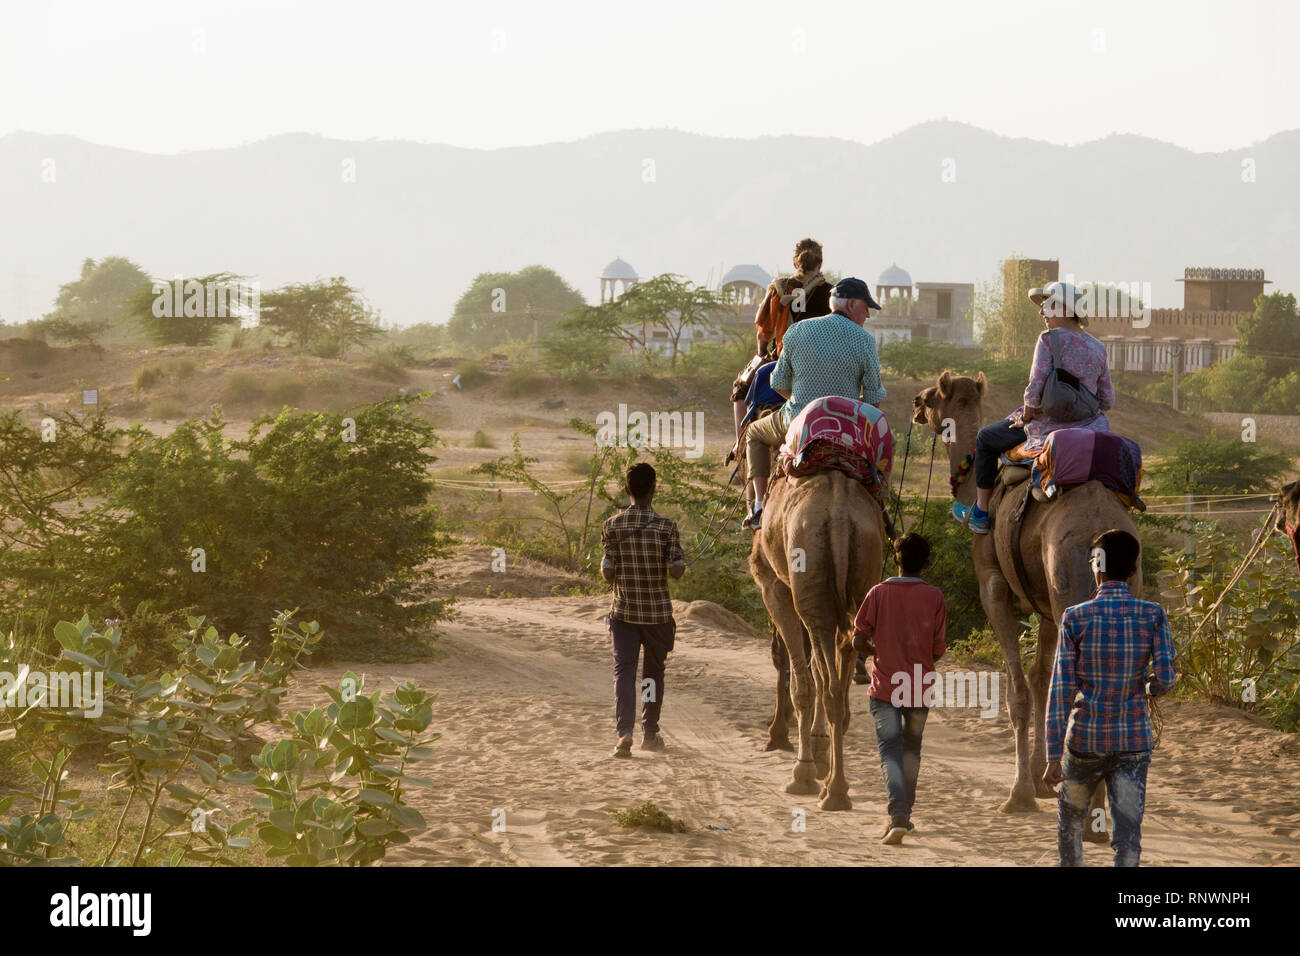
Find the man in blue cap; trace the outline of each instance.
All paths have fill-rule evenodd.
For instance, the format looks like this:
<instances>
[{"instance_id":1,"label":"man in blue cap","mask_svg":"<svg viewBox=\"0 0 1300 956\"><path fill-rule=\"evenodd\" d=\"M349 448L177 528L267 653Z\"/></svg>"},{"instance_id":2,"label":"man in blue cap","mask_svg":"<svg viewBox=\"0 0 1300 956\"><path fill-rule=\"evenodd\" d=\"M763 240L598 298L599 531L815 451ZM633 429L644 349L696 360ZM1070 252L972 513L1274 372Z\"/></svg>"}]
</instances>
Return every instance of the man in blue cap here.
<instances>
[{"instance_id":1,"label":"man in blue cap","mask_svg":"<svg viewBox=\"0 0 1300 956\"><path fill-rule=\"evenodd\" d=\"M782 445L789 425L807 403L825 396L839 396L878 405L885 397L874 336L863 327L871 309L880 309L865 282L856 278L844 278L833 289L830 301L832 312L824 317L808 318L790 326L785 334L783 349L769 381L772 388L788 400L772 414L749 425L745 433L748 468L754 483L755 498L753 510L743 525L753 531L760 527L763 502L770 473L770 449Z\"/></svg>"}]
</instances>

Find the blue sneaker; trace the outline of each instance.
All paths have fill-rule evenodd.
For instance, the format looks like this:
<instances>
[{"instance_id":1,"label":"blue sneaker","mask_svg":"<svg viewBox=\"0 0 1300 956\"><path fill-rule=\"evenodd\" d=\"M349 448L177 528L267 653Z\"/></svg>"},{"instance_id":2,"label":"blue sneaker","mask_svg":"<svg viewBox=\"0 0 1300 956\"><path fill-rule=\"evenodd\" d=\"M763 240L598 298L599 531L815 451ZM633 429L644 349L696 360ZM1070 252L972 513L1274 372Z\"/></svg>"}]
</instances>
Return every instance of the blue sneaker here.
<instances>
[{"instance_id":1,"label":"blue sneaker","mask_svg":"<svg viewBox=\"0 0 1300 956\"><path fill-rule=\"evenodd\" d=\"M967 506L955 501L952 508L953 517L960 523L969 526L972 531L977 534L986 534L990 532L991 526L991 515L978 509L975 505Z\"/></svg>"}]
</instances>

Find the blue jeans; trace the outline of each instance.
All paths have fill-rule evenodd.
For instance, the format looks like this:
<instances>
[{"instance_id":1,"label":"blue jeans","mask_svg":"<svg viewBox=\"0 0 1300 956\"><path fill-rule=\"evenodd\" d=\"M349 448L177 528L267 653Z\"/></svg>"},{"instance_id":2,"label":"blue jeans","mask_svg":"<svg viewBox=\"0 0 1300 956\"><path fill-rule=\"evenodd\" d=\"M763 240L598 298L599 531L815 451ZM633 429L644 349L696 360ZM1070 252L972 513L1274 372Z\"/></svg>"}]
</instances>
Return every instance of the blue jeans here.
<instances>
[{"instance_id":1,"label":"blue jeans","mask_svg":"<svg viewBox=\"0 0 1300 956\"><path fill-rule=\"evenodd\" d=\"M891 817L910 818L915 799L923 731L928 714L927 707L895 707L892 703L869 697L869 710L874 723L883 777L888 795L887 813Z\"/></svg>"},{"instance_id":2,"label":"blue jeans","mask_svg":"<svg viewBox=\"0 0 1300 956\"><path fill-rule=\"evenodd\" d=\"M1093 791L1105 779L1113 828L1112 845L1115 867L1138 867L1140 854L1141 824L1144 811L1146 781L1152 751L1116 752L1083 754L1067 749L1062 762L1063 780L1059 790L1058 815L1058 845L1061 866L1082 866L1082 842L1084 827L1090 824L1088 807Z\"/></svg>"}]
</instances>

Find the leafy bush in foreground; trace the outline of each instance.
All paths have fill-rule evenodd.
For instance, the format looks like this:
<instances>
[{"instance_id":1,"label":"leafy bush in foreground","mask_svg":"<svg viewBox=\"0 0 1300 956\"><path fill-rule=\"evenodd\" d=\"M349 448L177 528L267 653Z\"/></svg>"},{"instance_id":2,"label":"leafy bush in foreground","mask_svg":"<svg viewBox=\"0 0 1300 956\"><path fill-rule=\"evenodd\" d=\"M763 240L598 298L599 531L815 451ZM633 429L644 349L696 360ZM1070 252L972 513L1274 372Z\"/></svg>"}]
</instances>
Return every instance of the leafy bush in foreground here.
<instances>
[{"instance_id":1,"label":"leafy bush in foreground","mask_svg":"<svg viewBox=\"0 0 1300 956\"><path fill-rule=\"evenodd\" d=\"M244 658L248 643L236 634L224 639L197 617L184 637L177 635L178 668L137 672L132 665L137 653L115 625L96 632L84 617L78 624L61 621L54 630L63 653L49 670L98 685L94 707L85 683L74 701L35 693L30 664L10 647L0 653L0 668L15 678L3 685L0 731L28 756L37 788L0 797L0 814L18 805L24 812L0 826L0 864L140 865L160 861L167 865L231 863L233 853L252 848L251 827L272 858L284 857L292 865L365 865L382 859L389 845L409 842L409 833L425 829L424 819L403 801L405 787L430 785L428 780L410 775L408 765L431 756L428 746L438 735L427 734L433 697L409 684L400 685L391 699L361 695L361 682L347 674L331 705L281 718L280 701L295 670L322 640L318 623L293 626L291 612L281 612L273 621L271 650L261 664ZM101 847L81 834L82 826L107 808L87 806L80 792L67 786L67 769L76 750L97 746L108 755L109 791L125 791L127 797ZM254 740L255 726L273 723L290 734L253 757L251 770L239 758L239 748ZM228 796L251 784L261 795L250 802L268 816L233 819Z\"/></svg>"}]
</instances>

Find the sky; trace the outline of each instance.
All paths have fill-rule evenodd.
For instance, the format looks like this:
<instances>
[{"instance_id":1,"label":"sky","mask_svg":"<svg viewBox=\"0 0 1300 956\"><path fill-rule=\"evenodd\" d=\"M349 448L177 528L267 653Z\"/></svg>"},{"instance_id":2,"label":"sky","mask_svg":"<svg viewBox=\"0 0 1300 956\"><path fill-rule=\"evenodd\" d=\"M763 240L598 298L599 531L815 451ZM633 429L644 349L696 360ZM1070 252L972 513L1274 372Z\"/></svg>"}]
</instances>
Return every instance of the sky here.
<instances>
[{"instance_id":1,"label":"sky","mask_svg":"<svg viewBox=\"0 0 1300 956\"><path fill-rule=\"evenodd\" d=\"M1007 135L1070 145L1118 133L1138 133L1204 153L1240 148L1300 125L1294 58L1300 3L1198 0L923 2L721 0L609 2L400 2L140 0L136 2L0 0L0 135L17 130L71 135L93 142L157 154L229 147L289 131L342 139L399 139L486 149L568 141L611 130L667 127L714 136L817 135L873 143L926 120L954 119Z\"/></svg>"}]
</instances>

